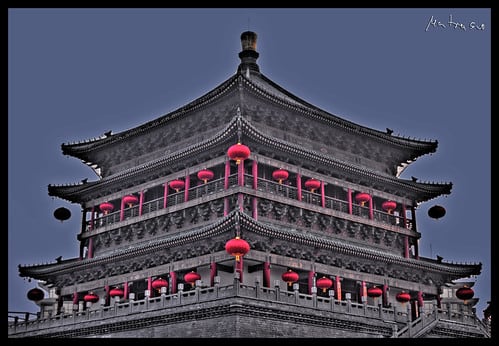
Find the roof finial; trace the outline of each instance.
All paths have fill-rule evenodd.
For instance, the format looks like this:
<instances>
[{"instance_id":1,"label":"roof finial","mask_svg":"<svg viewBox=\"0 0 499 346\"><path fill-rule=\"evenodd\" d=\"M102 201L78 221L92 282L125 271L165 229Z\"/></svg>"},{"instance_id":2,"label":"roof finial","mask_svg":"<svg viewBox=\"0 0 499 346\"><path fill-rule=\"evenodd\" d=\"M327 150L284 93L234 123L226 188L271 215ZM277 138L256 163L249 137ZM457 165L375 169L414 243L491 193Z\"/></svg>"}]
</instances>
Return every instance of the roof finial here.
<instances>
[{"instance_id":1,"label":"roof finial","mask_svg":"<svg viewBox=\"0 0 499 346\"><path fill-rule=\"evenodd\" d=\"M238 68L238 73L244 73L248 68L251 72L255 72L259 73L259 67L256 62L260 54L256 51L257 39L257 33L250 31L246 31L241 34L241 40L242 50L239 54L240 60L241 58L241 63Z\"/></svg>"}]
</instances>

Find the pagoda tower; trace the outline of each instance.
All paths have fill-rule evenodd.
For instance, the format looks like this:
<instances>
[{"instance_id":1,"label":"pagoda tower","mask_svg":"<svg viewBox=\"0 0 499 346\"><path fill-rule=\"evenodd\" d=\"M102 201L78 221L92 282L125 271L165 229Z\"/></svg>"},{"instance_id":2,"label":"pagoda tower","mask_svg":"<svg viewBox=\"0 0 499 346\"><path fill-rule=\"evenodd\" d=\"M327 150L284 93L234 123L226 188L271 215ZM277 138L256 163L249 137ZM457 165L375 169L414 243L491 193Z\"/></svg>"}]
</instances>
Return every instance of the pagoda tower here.
<instances>
[{"instance_id":1,"label":"pagoda tower","mask_svg":"<svg viewBox=\"0 0 499 346\"><path fill-rule=\"evenodd\" d=\"M235 74L198 99L172 112L137 127L115 134L109 133L97 139L61 145L63 154L82 160L96 172L98 179L67 185L48 185L48 194L82 207L81 231L77 236L79 255L45 265L19 265L20 276L38 280L42 295L31 294L41 310L37 318L9 323L9 337L405 337L490 337L490 332L475 314L472 282L453 297L442 297L442 292L456 285L453 281L480 274L481 264L458 264L420 257L418 244L421 237L416 220L417 206L434 198L451 193L452 183L431 183L401 179L400 172L419 157L436 151L438 142L400 137L350 122L304 101L263 75L258 64L257 34L248 30L241 35L240 63Z\"/></svg>"}]
</instances>

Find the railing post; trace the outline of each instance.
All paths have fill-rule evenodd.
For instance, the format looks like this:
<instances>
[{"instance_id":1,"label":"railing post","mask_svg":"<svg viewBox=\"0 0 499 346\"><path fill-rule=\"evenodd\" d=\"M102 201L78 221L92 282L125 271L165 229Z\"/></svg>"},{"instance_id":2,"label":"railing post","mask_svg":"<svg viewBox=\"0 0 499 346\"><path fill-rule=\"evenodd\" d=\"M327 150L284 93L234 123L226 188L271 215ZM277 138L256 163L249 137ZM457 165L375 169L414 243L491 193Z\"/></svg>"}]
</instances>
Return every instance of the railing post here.
<instances>
[{"instance_id":1,"label":"railing post","mask_svg":"<svg viewBox=\"0 0 499 346\"><path fill-rule=\"evenodd\" d=\"M293 285L293 289L295 298L295 304L298 304L299 302L299 285L298 283L294 283Z\"/></svg>"},{"instance_id":2,"label":"railing post","mask_svg":"<svg viewBox=\"0 0 499 346\"><path fill-rule=\"evenodd\" d=\"M255 279L255 297L258 298L259 298L260 284L260 278L257 276Z\"/></svg>"},{"instance_id":3,"label":"railing post","mask_svg":"<svg viewBox=\"0 0 499 346\"><path fill-rule=\"evenodd\" d=\"M318 287L315 286L311 287L312 298L313 306L313 307L317 307L317 288Z\"/></svg>"},{"instance_id":4,"label":"railing post","mask_svg":"<svg viewBox=\"0 0 499 346\"><path fill-rule=\"evenodd\" d=\"M220 276L214 276L214 279L213 280L216 293L216 297L218 298L219 296L220 280Z\"/></svg>"},{"instance_id":5,"label":"railing post","mask_svg":"<svg viewBox=\"0 0 499 346\"><path fill-rule=\"evenodd\" d=\"M350 313L351 311L351 294L349 293L345 293L345 298L347 302L347 313Z\"/></svg>"},{"instance_id":6,"label":"railing post","mask_svg":"<svg viewBox=\"0 0 499 346\"><path fill-rule=\"evenodd\" d=\"M381 301L379 304L378 302L378 306L379 312L378 310L379 316L379 318L382 319L383 317L383 309Z\"/></svg>"},{"instance_id":7,"label":"railing post","mask_svg":"<svg viewBox=\"0 0 499 346\"><path fill-rule=\"evenodd\" d=\"M275 296L276 301L280 301L280 284L279 280L274 280Z\"/></svg>"},{"instance_id":8,"label":"railing post","mask_svg":"<svg viewBox=\"0 0 499 346\"><path fill-rule=\"evenodd\" d=\"M202 284L202 280L196 280L195 284L195 288L196 300L199 304L200 300L200 291Z\"/></svg>"},{"instance_id":9,"label":"railing post","mask_svg":"<svg viewBox=\"0 0 499 346\"><path fill-rule=\"evenodd\" d=\"M135 293L129 293L129 309L131 314L133 311L133 303L135 299Z\"/></svg>"},{"instance_id":10,"label":"railing post","mask_svg":"<svg viewBox=\"0 0 499 346\"><path fill-rule=\"evenodd\" d=\"M237 296L239 295L240 283L240 273L236 271L235 273L234 271L234 285L233 283L234 289L234 295Z\"/></svg>"},{"instance_id":11,"label":"railing post","mask_svg":"<svg viewBox=\"0 0 499 346\"><path fill-rule=\"evenodd\" d=\"M334 293L335 293L333 289L331 289L327 292L329 293L330 301L330 307L331 311L334 311L334 307L335 303Z\"/></svg>"},{"instance_id":12,"label":"railing post","mask_svg":"<svg viewBox=\"0 0 499 346\"><path fill-rule=\"evenodd\" d=\"M177 286L178 290L177 289L178 293L178 302L180 306L182 303L182 294L184 289L184 285L183 283L179 283Z\"/></svg>"}]
</instances>

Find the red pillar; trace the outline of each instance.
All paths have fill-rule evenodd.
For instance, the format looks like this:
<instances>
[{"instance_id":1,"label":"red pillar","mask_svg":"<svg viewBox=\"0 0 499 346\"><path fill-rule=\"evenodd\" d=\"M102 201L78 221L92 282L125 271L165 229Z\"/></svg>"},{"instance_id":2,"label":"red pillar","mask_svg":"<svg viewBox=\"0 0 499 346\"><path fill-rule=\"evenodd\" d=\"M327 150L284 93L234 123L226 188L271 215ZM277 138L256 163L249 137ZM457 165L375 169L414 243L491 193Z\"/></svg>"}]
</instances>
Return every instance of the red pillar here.
<instances>
[{"instance_id":1,"label":"red pillar","mask_svg":"<svg viewBox=\"0 0 499 346\"><path fill-rule=\"evenodd\" d=\"M190 179L190 175L188 174L186 174L185 181L184 202L187 202L189 197Z\"/></svg>"},{"instance_id":2,"label":"red pillar","mask_svg":"<svg viewBox=\"0 0 499 346\"><path fill-rule=\"evenodd\" d=\"M321 205L324 209L326 207L325 198L325 192L324 181L322 181L321 184Z\"/></svg>"},{"instance_id":3,"label":"red pillar","mask_svg":"<svg viewBox=\"0 0 499 346\"><path fill-rule=\"evenodd\" d=\"M257 190L258 180L258 162L255 160L253 160L252 162L252 166L253 184L253 189L256 190Z\"/></svg>"},{"instance_id":4,"label":"red pillar","mask_svg":"<svg viewBox=\"0 0 499 346\"><path fill-rule=\"evenodd\" d=\"M226 160L225 165L225 169L224 184L224 188L226 191L229 187L229 183L230 169L230 161L228 160Z\"/></svg>"},{"instance_id":5,"label":"red pillar","mask_svg":"<svg viewBox=\"0 0 499 346\"><path fill-rule=\"evenodd\" d=\"M253 197L252 201L252 205L253 215L252 215L255 220L258 220L258 206L257 197Z\"/></svg>"},{"instance_id":6,"label":"red pillar","mask_svg":"<svg viewBox=\"0 0 499 346\"><path fill-rule=\"evenodd\" d=\"M388 305L388 285L386 284L385 283L382 287L382 305L383 307L387 307Z\"/></svg>"},{"instance_id":7,"label":"red pillar","mask_svg":"<svg viewBox=\"0 0 499 346\"><path fill-rule=\"evenodd\" d=\"M78 305L78 293L76 289L75 290L73 294L73 303L74 305Z\"/></svg>"},{"instance_id":8,"label":"red pillar","mask_svg":"<svg viewBox=\"0 0 499 346\"><path fill-rule=\"evenodd\" d=\"M163 208L166 208L167 206L168 190L168 182L165 182L164 187L164 195Z\"/></svg>"},{"instance_id":9,"label":"red pillar","mask_svg":"<svg viewBox=\"0 0 499 346\"><path fill-rule=\"evenodd\" d=\"M240 164L236 167L238 167L238 185L240 186L244 186L244 160L241 160Z\"/></svg>"},{"instance_id":10,"label":"red pillar","mask_svg":"<svg viewBox=\"0 0 499 346\"><path fill-rule=\"evenodd\" d=\"M301 175L297 173L296 177L297 191L297 199L298 201L302 201L302 188L301 179Z\"/></svg>"},{"instance_id":11,"label":"red pillar","mask_svg":"<svg viewBox=\"0 0 499 346\"><path fill-rule=\"evenodd\" d=\"M123 221L124 219L124 207L125 205L123 197L121 200L120 211L120 221Z\"/></svg>"},{"instance_id":12,"label":"red pillar","mask_svg":"<svg viewBox=\"0 0 499 346\"><path fill-rule=\"evenodd\" d=\"M308 274L308 294L312 294L312 288L314 285L315 271L311 270Z\"/></svg>"},{"instance_id":13,"label":"red pillar","mask_svg":"<svg viewBox=\"0 0 499 346\"><path fill-rule=\"evenodd\" d=\"M373 220L373 199L372 196L369 200L369 219Z\"/></svg>"},{"instance_id":14,"label":"red pillar","mask_svg":"<svg viewBox=\"0 0 499 346\"><path fill-rule=\"evenodd\" d=\"M235 269L239 274L239 280L241 284L243 281L243 256L240 256L240 260L235 262Z\"/></svg>"},{"instance_id":15,"label":"red pillar","mask_svg":"<svg viewBox=\"0 0 499 346\"><path fill-rule=\"evenodd\" d=\"M342 300L341 280L341 279L339 275L335 276L335 290L336 288L335 295L337 300Z\"/></svg>"},{"instance_id":16,"label":"red pillar","mask_svg":"<svg viewBox=\"0 0 499 346\"><path fill-rule=\"evenodd\" d=\"M140 191L139 204L139 216L141 216L143 211L143 205L144 191L142 191L144 190Z\"/></svg>"},{"instance_id":17,"label":"red pillar","mask_svg":"<svg viewBox=\"0 0 499 346\"><path fill-rule=\"evenodd\" d=\"M214 285L214 277L215 277L217 273L217 269L216 262L212 261L210 265L210 286L213 287Z\"/></svg>"},{"instance_id":18,"label":"red pillar","mask_svg":"<svg viewBox=\"0 0 499 346\"><path fill-rule=\"evenodd\" d=\"M129 292L129 288L128 281L125 281L124 284L124 294L123 299L128 299Z\"/></svg>"},{"instance_id":19,"label":"red pillar","mask_svg":"<svg viewBox=\"0 0 499 346\"><path fill-rule=\"evenodd\" d=\"M147 289L150 293L150 298L153 298L154 294L153 290L152 289L152 278L150 275L147 279Z\"/></svg>"},{"instance_id":20,"label":"red pillar","mask_svg":"<svg viewBox=\"0 0 499 346\"><path fill-rule=\"evenodd\" d=\"M423 293L422 291L418 291L417 294L417 302L418 307L422 308L424 305L423 297Z\"/></svg>"},{"instance_id":21,"label":"red pillar","mask_svg":"<svg viewBox=\"0 0 499 346\"><path fill-rule=\"evenodd\" d=\"M93 239L91 236L89 239L88 246L88 250L87 257L89 258L93 258Z\"/></svg>"},{"instance_id":22,"label":"red pillar","mask_svg":"<svg viewBox=\"0 0 499 346\"><path fill-rule=\"evenodd\" d=\"M177 276L175 271L170 271L170 293L173 294L177 293Z\"/></svg>"},{"instance_id":23,"label":"red pillar","mask_svg":"<svg viewBox=\"0 0 499 346\"><path fill-rule=\"evenodd\" d=\"M361 300L362 302L366 301L367 303L367 286L365 281L362 281L361 284L361 289L362 287L361 294L361 298L362 296Z\"/></svg>"},{"instance_id":24,"label":"red pillar","mask_svg":"<svg viewBox=\"0 0 499 346\"><path fill-rule=\"evenodd\" d=\"M348 208L348 213L351 214L352 214L352 191L349 187L347 191Z\"/></svg>"},{"instance_id":25,"label":"red pillar","mask_svg":"<svg viewBox=\"0 0 499 346\"><path fill-rule=\"evenodd\" d=\"M94 226L95 212L95 207L92 207L91 212L91 218L89 226L89 230L93 230Z\"/></svg>"},{"instance_id":26,"label":"red pillar","mask_svg":"<svg viewBox=\"0 0 499 346\"><path fill-rule=\"evenodd\" d=\"M267 261L265 263L264 261L263 279L263 286L266 287L270 287L270 279L271 275L270 270L270 263L271 262Z\"/></svg>"}]
</instances>

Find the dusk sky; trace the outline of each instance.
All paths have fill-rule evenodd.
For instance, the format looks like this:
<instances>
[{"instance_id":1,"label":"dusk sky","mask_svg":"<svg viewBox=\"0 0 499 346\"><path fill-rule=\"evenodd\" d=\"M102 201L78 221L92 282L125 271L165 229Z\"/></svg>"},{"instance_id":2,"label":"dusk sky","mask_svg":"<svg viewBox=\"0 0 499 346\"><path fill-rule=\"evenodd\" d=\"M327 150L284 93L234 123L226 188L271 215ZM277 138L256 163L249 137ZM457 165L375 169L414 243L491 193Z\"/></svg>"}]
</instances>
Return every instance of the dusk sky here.
<instances>
[{"instance_id":1,"label":"dusk sky","mask_svg":"<svg viewBox=\"0 0 499 346\"><path fill-rule=\"evenodd\" d=\"M8 42L8 310L37 312L39 308L26 298L26 292L37 284L19 277L18 266L52 262L60 255L65 259L78 257L79 245L76 236L81 230L81 206L48 195L47 186L99 179L91 169L76 158L62 156L61 144L98 137L111 130L115 133L135 127L175 110L203 95L235 73L239 62L240 34L248 29L257 33L260 71L266 76L292 93L326 111L358 124L379 130L394 129L393 134L414 138L438 140L437 152L419 158L402 173L402 178L418 177L420 181L453 182L451 194L420 204L416 213L420 242L420 256L434 258L438 255L450 262L482 263L482 274L473 278L475 294L480 300L476 307L480 318L491 296L491 9L112 9L42 9L9 9ZM443 205L448 213L439 220L428 218L427 210L435 204ZM52 212L59 207L70 208L73 217L63 223L55 219Z\"/></svg>"}]
</instances>

